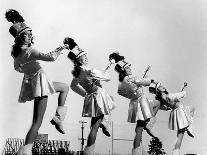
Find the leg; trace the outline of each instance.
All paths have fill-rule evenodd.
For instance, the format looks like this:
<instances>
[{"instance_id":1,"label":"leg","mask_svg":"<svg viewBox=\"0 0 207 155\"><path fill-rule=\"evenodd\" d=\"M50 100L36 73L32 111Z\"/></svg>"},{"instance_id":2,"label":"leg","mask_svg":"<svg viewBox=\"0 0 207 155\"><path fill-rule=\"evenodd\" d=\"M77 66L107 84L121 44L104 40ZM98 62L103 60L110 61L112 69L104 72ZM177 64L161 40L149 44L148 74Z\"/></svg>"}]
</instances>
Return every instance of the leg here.
<instances>
[{"instance_id":1,"label":"leg","mask_svg":"<svg viewBox=\"0 0 207 155\"><path fill-rule=\"evenodd\" d=\"M65 134L65 131L64 131L62 123L66 115L67 109L68 108L64 106L65 104L65 103L69 89L69 86L67 84L58 82L53 82L54 86L56 92L59 92L58 101L58 105L55 116L53 118L51 121L52 124L56 126L55 127L60 133Z\"/></svg>"},{"instance_id":2,"label":"leg","mask_svg":"<svg viewBox=\"0 0 207 155\"><path fill-rule=\"evenodd\" d=\"M108 121L110 121L109 118L111 116L108 116L104 115L103 119L99 127L102 128L102 131L104 134L105 135L108 137L112 136L110 135L109 126L110 126Z\"/></svg>"},{"instance_id":3,"label":"leg","mask_svg":"<svg viewBox=\"0 0 207 155\"><path fill-rule=\"evenodd\" d=\"M136 148L140 146L142 139L142 133L144 128L142 127L137 127L136 129L136 133L133 143L133 148Z\"/></svg>"},{"instance_id":4,"label":"leg","mask_svg":"<svg viewBox=\"0 0 207 155\"><path fill-rule=\"evenodd\" d=\"M186 129L180 129L179 131L178 129L177 136L177 140L173 150L173 155L179 155L179 151L181 146L184 134Z\"/></svg>"},{"instance_id":5,"label":"leg","mask_svg":"<svg viewBox=\"0 0 207 155\"><path fill-rule=\"evenodd\" d=\"M48 98L46 95L45 97L41 97L35 98L34 102L34 106L33 119L32 125L28 132L26 136L25 143L25 145L19 149L18 155L31 155L32 153L32 146L35 139L38 133L38 131L42 123L43 118L46 108L47 104L47 100Z\"/></svg>"},{"instance_id":6,"label":"leg","mask_svg":"<svg viewBox=\"0 0 207 155\"><path fill-rule=\"evenodd\" d=\"M146 124L146 122L139 120L138 119L137 124L135 130L136 135L135 135L133 143L132 155L136 155L144 153L143 152L141 144L142 140L142 134L144 127Z\"/></svg>"},{"instance_id":7,"label":"leg","mask_svg":"<svg viewBox=\"0 0 207 155\"><path fill-rule=\"evenodd\" d=\"M150 103L152 109L154 113L154 116L149 119L147 123L145 128L144 128L150 136L155 137L156 137L154 134L152 129L154 125L156 122L156 117L155 117L159 109L164 110L170 110L165 107L163 107L165 109L161 109L162 105L161 107L161 103L159 101L155 100L151 100Z\"/></svg>"},{"instance_id":8,"label":"leg","mask_svg":"<svg viewBox=\"0 0 207 155\"><path fill-rule=\"evenodd\" d=\"M69 86L67 84L58 82L53 82L54 87L56 92L59 92L58 101L58 106L64 106L67 96L67 95L69 91Z\"/></svg>"},{"instance_id":9,"label":"leg","mask_svg":"<svg viewBox=\"0 0 207 155\"><path fill-rule=\"evenodd\" d=\"M87 146L85 148L84 154L87 155L93 155L94 153L95 143L98 130L98 128L99 128L103 118L103 114L102 116L95 117L91 119L91 128L90 132L88 136L87 142Z\"/></svg>"},{"instance_id":10,"label":"leg","mask_svg":"<svg viewBox=\"0 0 207 155\"><path fill-rule=\"evenodd\" d=\"M155 117L160 107L160 102L156 100L154 100L150 103L152 103L152 107L154 114Z\"/></svg>"},{"instance_id":11,"label":"leg","mask_svg":"<svg viewBox=\"0 0 207 155\"><path fill-rule=\"evenodd\" d=\"M95 144L96 137L97 135L98 129L103 119L103 117L104 115L100 116L99 116L91 119L91 128L87 141L87 146L91 146L91 145Z\"/></svg>"},{"instance_id":12,"label":"leg","mask_svg":"<svg viewBox=\"0 0 207 155\"><path fill-rule=\"evenodd\" d=\"M26 137L25 144L32 144L34 141L38 133L38 131L42 123L43 117L44 116L47 104L47 100L48 98L47 96L45 97L41 97L35 98L34 102L34 106L33 119L32 125L28 132Z\"/></svg>"}]
</instances>

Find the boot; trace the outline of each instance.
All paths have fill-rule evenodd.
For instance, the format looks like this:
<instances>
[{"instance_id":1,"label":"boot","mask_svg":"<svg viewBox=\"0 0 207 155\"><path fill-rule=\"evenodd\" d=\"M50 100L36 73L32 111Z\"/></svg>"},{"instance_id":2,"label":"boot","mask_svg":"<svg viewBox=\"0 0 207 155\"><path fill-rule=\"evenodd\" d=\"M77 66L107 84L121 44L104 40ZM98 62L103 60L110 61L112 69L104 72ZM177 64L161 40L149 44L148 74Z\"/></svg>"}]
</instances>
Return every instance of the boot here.
<instances>
[{"instance_id":1,"label":"boot","mask_svg":"<svg viewBox=\"0 0 207 155\"><path fill-rule=\"evenodd\" d=\"M143 151L140 145L139 147L135 148L132 149L132 155L144 155Z\"/></svg>"},{"instance_id":2,"label":"boot","mask_svg":"<svg viewBox=\"0 0 207 155\"><path fill-rule=\"evenodd\" d=\"M18 151L17 155L23 155L24 151L23 145L22 147L21 145Z\"/></svg>"},{"instance_id":3,"label":"boot","mask_svg":"<svg viewBox=\"0 0 207 155\"><path fill-rule=\"evenodd\" d=\"M172 155L179 155L179 149L174 149L172 153Z\"/></svg>"},{"instance_id":4,"label":"boot","mask_svg":"<svg viewBox=\"0 0 207 155\"><path fill-rule=\"evenodd\" d=\"M94 144L90 146L86 146L84 151L84 155L94 155L95 153L94 154L95 145Z\"/></svg>"},{"instance_id":5,"label":"boot","mask_svg":"<svg viewBox=\"0 0 207 155\"><path fill-rule=\"evenodd\" d=\"M111 136L109 130L109 128L105 125L102 123L100 124L100 128L102 128L102 132L107 136L110 137Z\"/></svg>"},{"instance_id":6,"label":"boot","mask_svg":"<svg viewBox=\"0 0 207 155\"><path fill-rule=\"evenodd\" d=\"M65 134L65 132L63 128L63 124L62 123L65 118L67 110L67 107L63 106L58 106L57 111L56 109L56 113L52 120L50 121L52 125L55 125L55 127L60 133Z\"/></svg>"},{"instance_id":7,"label":"boot","mask_svg":"<svg viewBox=\"0 0 207 155\"><path fill-rule=\"evenodd\" d=\"M187 128L187 133L190 137L194 138L193 128L193 124L192 124L188 127Z\"/></svg>"},{"instance_id":8,"label":"boot","mask_svg":"<svg viewBox=\"0 0 207 155\"><path fill-rule=\"evenodd\" d=\"M33 144L26 144L28 145L21 146L19 150L17 155L32 155L32 148Z\"/></svg>"},{"instance_id":9,"label":"boot","mask_svg":"<svg viewBox=\"0 0 207 155\"><path fill-rule=\"evenodd\" d=\"M156 123L156 119L157 118L154 117L150 118L149 122L147 122L147 123L144 129L145 129L148 134L153 137L156 137L154 134L152 129L155 123Z\"/></svg>"},{"instance_id":10,"label":"boot","mask_svg":"<svg viewBox=\"0 0 207 155\"><path fill-rule=\"evenodd\" d=\"M109 122L106 121L109 121L109 117L108 119L105 115L99 127L102 128L102 132L107 136L110 137L111 135L110 134L110 130L109 126L110 126Z\"/></svg>"}]
</instances>

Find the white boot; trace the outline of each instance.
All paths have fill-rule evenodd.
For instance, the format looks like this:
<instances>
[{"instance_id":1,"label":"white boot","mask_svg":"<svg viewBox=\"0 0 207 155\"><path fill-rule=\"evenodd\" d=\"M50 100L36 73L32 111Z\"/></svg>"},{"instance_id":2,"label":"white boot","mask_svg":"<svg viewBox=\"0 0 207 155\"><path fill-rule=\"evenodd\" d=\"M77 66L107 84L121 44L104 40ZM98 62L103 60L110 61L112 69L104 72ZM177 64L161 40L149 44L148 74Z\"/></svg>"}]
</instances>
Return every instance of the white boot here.
<instances>
[{"instance_id":1,"label":"white boot","mask_svg":"<svg viewBox=\"0 0 207 155\"><path fill-rule=\"evenodd\" d=\"M52 120L51 121L50 120L51 124L55 125L55 127L60 133L65 134L65 132L63 128L63 124L62 123L65 118L67 110L67 107L65 106L58 106L57 111L56 109L56 113Z\"/></svg>"},{"instance_id":2,"label":"white boot","mask_svg":"<svg viewBox=\"0 0 207 155\"><path fill-rule=\"evenodd\" d=\"M16 155L23 155L24 151L23 153L24 149L23 146L20 146L19 151L18 149L18 154Z\"/></svg>"},{"instance_id":3,"label":"white boot","mask_svg":"<svg viewBox=\"0 0 207 155\"><path fill-rule=\"evenodd\" d=\"M28 145L21 146L19 150L17 155L32 155L32 148L33 144L26 144Z\"/></svg>"},{"instance_id":4,"label":"white boot","mask_svg":"<svg viewBox=\"0 0 207 155\"><path fill-rule=\"evenodd\" d=\"M147 123L145 128L144 128L150 136L155 137L156 137L153 132L152 127L153 129L155 122L156 124L156 117L154 117L150 118L150 121L148 122Z\"/></svg>"},{"instance_id":5,"label":"white boot","mask_svg":"<svg viewBox=\"0 0 207 155\"><path fill-rule=\"evenodd\" d=\"M174 149L172 153L172 155L179 155L179 149Z\"/></svg>"},{"instance_id":6,"label":"white boot","mask_svg":"<svg viewBox=\"0 0 207 155\"><path fill-rule=\"evenodd\" d=\"M95 155L94 151L95 147L94 143L93 145L89 146L86 146L84 151L84 155Z\"/></svg>"},{"instance_id":7,"label":"white boot","mask_svg":"<svg viewBox=\"0 0 207 155\"><path fill-rule=\"evenodd\" d=\"M132 151L132 155L144 155L143 151L141 146L140 146L136 148L133 148Z\"/></svg>"}]
</instances>

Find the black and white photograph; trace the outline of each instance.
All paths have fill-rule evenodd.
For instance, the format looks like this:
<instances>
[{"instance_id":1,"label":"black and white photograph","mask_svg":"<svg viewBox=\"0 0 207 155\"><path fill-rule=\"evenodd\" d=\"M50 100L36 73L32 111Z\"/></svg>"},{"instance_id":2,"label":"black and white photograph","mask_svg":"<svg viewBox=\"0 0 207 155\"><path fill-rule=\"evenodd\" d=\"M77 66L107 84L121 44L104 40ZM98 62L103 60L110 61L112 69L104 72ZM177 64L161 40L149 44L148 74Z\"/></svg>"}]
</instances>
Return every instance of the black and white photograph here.
<instances>
[{"instance_id":1,"label":"black and white photograph","mask_svg":"<svg viewBox=\"0 0 207 155\"><path fill-rule=\"evenodd\" d=\"M0 63L1 78L0 101L0 154L5 155L207 155L207 149L207 35L207 1L203 0L34 0L0 0L0 48L1 52Z\"/></svg>"}]
</instances>

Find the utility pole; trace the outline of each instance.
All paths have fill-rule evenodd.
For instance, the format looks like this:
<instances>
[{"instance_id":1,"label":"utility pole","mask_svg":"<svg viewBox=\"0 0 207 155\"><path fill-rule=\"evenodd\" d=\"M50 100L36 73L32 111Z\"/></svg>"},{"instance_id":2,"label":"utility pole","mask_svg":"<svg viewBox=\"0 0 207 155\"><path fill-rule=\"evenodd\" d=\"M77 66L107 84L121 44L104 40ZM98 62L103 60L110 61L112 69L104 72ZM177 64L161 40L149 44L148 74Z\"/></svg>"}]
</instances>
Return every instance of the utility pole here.
<instances>
[{"instance_id":1,"label":"utility pole","mask_svg":"<svg viewBox=\"0 0 207 155\"><path fill-rule=\"evenodd\" d=\"M111 135L112 139L112 155L113 155L114 151L114 143L115 139L117 141L132 141L134 140L126 139L120 139L114 138L113 129L114 131L113 126L113 120L112 123L112 137Z\"/></svg>"},{"instance_id":2,"label":"utility pole","mask_svg":"<svg viewBox=\"0 0 207 155\"><path fill-rule=\"evenodd\" d=\"M112 155L113 155L113 135L114 137L113 133L113 129L114 131L113 126L113 120L112 123L112 137L111 135L112 139Z\"/></svg>"},{"instance_id":3,"label":"utility pole","mask_svg":"<svg viewBox=\"0 0 207 155\"><path fill-rule=\"evenodd\" d=\"M81 128L82 134L81 139L78 140L81 140L81 151L83 151L84 144L84 140L87 140L85 139L84 138L84 123L88 123L87 122L81 121L78 122L82 124Z\"/></svg>"}]
</instances>

